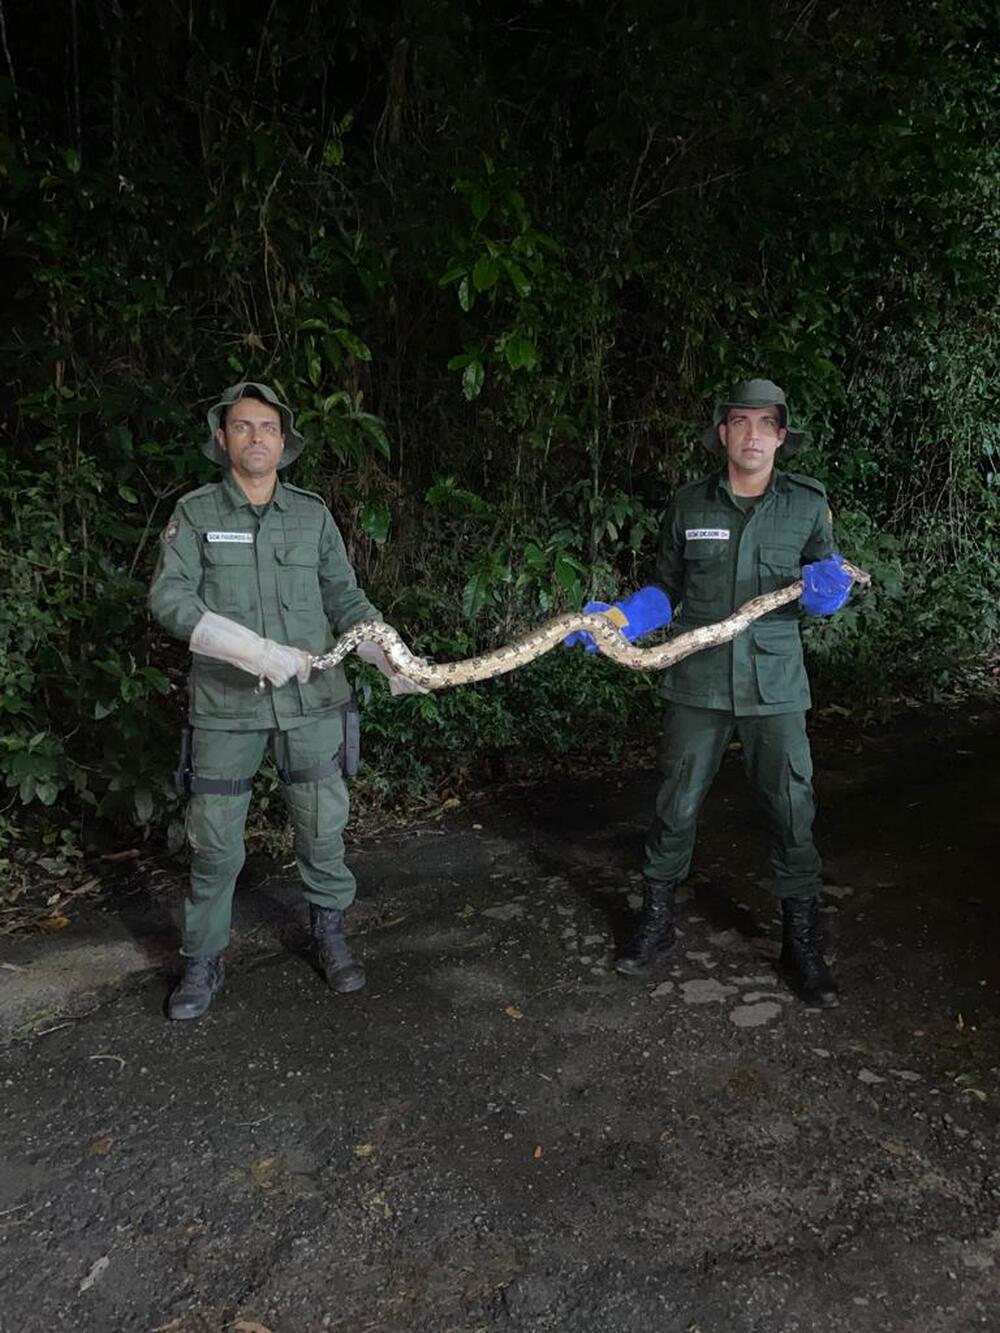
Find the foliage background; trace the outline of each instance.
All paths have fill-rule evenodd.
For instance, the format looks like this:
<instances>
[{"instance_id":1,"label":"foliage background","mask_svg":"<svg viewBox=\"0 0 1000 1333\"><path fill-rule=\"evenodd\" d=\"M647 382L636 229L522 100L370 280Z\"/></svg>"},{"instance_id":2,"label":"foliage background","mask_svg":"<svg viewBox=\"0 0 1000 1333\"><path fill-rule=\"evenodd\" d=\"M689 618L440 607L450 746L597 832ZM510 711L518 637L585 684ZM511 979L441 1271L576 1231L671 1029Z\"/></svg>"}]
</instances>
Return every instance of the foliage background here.
<instances>
[{"instance_id":1,"label":"foliage background","mask_svg":"<svg viewBox=\"0 0 1000 1333\"><path fill-rule=\"evenodd\" d=\"M145 591L159 533L178 494L213 477L198 451L206 407L221 386L243 376L273 381L297 408L311 442L292 479L328 498L371 596L418 647L445 658L492 646L540 616L637 585L670 491L706 468L695 439L719 385L759 372L781 381L814 441L795 466L829 485L842 548L876 575L878 591L807 633L814 677L828 696L867 703L938 688L997 638L999 436L996 418L998 231L996 8L986 0L849 0L833 9L810 0L608 0L418 0L291 4L288 0L89 0L42 6L0 0L0 224L4 259L0 582L0 773L8 791L0 833L7 840L55 803L35 832L65 843L108 820L152 829L175 813L169 777L183 697L184 652L147 621ZM368 799L379 803L543 765L635 753L656 724L653 687L589 660L559 653L499 684L397 703L367 677Z\"/></svg>"}]
</instances>

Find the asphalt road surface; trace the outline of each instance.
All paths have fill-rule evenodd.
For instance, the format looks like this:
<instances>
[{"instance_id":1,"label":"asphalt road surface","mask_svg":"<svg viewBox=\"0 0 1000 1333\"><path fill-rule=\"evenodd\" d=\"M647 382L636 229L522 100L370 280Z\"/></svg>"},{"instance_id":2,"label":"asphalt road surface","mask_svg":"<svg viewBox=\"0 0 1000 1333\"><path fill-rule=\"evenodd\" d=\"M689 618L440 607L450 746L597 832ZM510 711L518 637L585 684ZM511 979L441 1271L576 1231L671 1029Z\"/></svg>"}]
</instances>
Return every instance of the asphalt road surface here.
<instances>
[{"instance_id":1,"label":"asphalt road surface","mask_svg":"<svg viewBox=\"0 0 1000 1333\"><path fill-rule=\"evenodd\" d=\"M0 1052L0 1328L6 1331L364 1333L957 1333L1000 1328L1000 1019L997 713L986 708L948 717L923 715L865 735L821 734L815 747L829 953L845 999L837 1011L807 1010L774 977L777 932L762 840L736 755L726 764L707 805L678 948L649 979L632 983L609 971L613 935L625 930L654 776L591 777L512 795L357 847L353 858L362 889L354 920L370 988L347 998L327 993L309 960L286 869L258 867L256 888L274 907L236 949L226 987L204 1021L171 1025L162 1017L168 979L158 972L107 997L88 1014L41 1024Z\"/></svg>"}]
</instances>

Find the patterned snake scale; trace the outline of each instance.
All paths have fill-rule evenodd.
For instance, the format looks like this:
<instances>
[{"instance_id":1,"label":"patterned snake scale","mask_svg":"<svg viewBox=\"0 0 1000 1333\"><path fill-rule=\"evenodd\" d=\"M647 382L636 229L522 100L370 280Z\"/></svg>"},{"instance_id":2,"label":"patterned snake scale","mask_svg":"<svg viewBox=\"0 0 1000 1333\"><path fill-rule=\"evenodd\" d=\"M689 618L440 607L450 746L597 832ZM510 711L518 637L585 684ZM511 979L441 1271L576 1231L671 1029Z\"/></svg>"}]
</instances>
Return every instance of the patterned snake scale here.
<instances>
[{"instance_id":1,"label":"patterned snake scale","mask_svg":"<svg viewBox=\"0 0 1000 1333\"><path fill-rule=\"evenodd\" d=\"M804 588L801 579L785 587L747 601L734 614L719 622L673 636L668 642L647 648L634 647L602 613L573 613L557 616L499 649L457 662L438 664L414 655L391 626L375 620L358 622L336 640L329 652L313 659L313 669L323 671L339 664L364 641L373 642L382 648L391 666L429 692L488 679L516 670L543 655L574 631L585 630L593 636L602 654L622 666L635 671L662 670L704 648L728 642L747 629L751 623L767 613L800 598ZM870 575L845 561L843 566L857 584L870 584Z\"/></svg>"}]
</instances>

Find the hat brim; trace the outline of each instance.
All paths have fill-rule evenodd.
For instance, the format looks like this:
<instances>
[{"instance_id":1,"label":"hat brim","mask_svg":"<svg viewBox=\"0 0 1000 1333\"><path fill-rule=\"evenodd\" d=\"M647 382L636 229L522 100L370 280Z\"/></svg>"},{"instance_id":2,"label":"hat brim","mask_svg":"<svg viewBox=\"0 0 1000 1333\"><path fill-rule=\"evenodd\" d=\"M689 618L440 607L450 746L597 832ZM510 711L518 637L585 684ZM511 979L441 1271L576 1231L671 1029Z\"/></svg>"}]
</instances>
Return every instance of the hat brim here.
<instances>
[{"instance_id":1,"label":"hat brim","mask_svg":"<svg viewBox=\"0 0 1000 1333\"><path fill-rule=\"evenodd\" d=\"M780 447L780 457L789 457L795 454L802 448L808 438L806 432L786 429L786 436ZM725 457L725 452L718 433L718 424L714 424L703 431L701 441L704 447L711 453L720 457Z\"/></svg>"},{"instance_id":2,"label":"hat brim","mask_svg":"<svg viewBox=\"0 0 1000 1333\"><path fill-rule=\"evenodd\" d=\"M285 468L301 454L305 442L303 436L295 429L291 411L281 402L268 403L278 411L284 438L284 449L277 466L279 470ZM229 458L218 442L217 437L223 410L234 404L226 400L222 400L211 407L207 413L210 435L202 445L202 453L219 467L229 468Z\"/></svg>"}]
</instances>

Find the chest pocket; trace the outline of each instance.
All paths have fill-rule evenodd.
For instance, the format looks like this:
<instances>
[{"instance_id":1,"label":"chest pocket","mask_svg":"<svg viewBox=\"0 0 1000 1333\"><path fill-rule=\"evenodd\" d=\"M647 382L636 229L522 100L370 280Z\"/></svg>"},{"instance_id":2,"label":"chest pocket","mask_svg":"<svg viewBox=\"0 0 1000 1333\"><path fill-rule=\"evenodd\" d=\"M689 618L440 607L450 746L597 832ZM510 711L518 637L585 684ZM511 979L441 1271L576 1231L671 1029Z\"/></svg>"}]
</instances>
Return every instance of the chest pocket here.
<instances>
[{"instance_id":1,"label":"chest pocket","mask_svg":"<svg viewBox=\"0 0 1000 1333\"><path fill-rule=\"evenodd\" d=\"M283 607L288 610L319 610L322 606L318 575L318 547L305 543L275 548L275 559L279 568L278 587Z\"/></svg>"},{"instance_id":2,"label":"chest pocket","mask_svg":"<svg viewBox=\"0 0 1000 1333\"><path fill-rule=\"evenodd\" d=\"M786 586L800 576L801 557L799 549L791 546L763 545L759 548L758 559L759 583L759 593L766 593Z\"/></svg>"},{"instance_id":3,"label":"chest pocket","mask_svg":"<svg viewBox=\"0 0 1000 1333\"><path fill-rule=\"evenodd\" d=\"M252 543L206 542L203 551L203 599L209 608L219 613L240 611L247 612L252 607L257 587L255 549Z\"/></svg>"},{"instance_id":4,"label":"chest pocket","mask_svg":"<svg viewBox=\"0 0 1000 1333\"><path fill-rule=\"evenodd\" d=\"M684 551L684 577L683 600L685 612L696 619L712 618L725 603L729 595L730 575L730 540L696 540L688 539Z\"/></svg>"}]
</instances>

